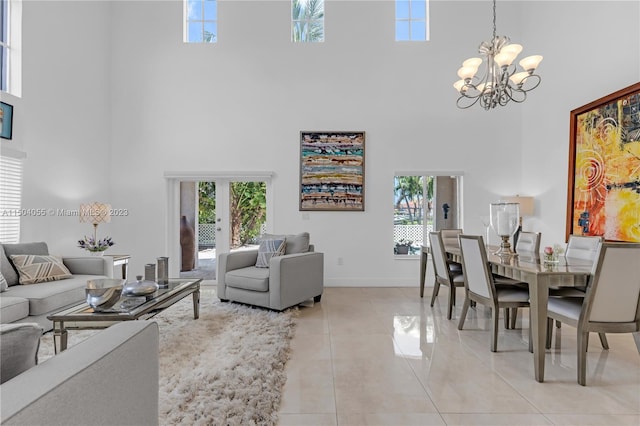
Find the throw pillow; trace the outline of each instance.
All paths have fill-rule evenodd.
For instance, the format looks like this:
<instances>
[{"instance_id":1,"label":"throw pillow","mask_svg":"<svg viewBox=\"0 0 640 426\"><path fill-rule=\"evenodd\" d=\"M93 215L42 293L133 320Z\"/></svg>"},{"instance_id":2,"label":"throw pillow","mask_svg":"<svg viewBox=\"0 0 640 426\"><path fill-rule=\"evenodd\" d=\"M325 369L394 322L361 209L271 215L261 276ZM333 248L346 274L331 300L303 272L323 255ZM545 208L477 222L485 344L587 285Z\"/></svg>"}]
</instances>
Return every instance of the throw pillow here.
<instances>
[{"instance_id":1,"label":"throw pillow","mask_svg":"<svg viewBox=\"0 0 640 426\"><path fill-rule=\"evenodd\" d=\"M281 256L284 254L286 245L284 239L276 239L274 240L265 240L261 241L258 252L257 260L255 266L259 268L268 268L271 257Z\"/></svg>"},{"instance_id":2,"label":"throw pillow","mask_svg":"<svg viewBox=\"0 0 640 426\"><path fill-rule=\"evenodd\" d=\"M0 292L3 292L7 290L8 288L8 284L5 278L0 271Z\"/></svg>"},{"instance_id":3,"label":"throw pillow","mask_svg":"<svg viewBox=\"0 0 640 426\"><path fill-rule=\"evenodd\" d=\"M58 256L46 255L12 255L11 258L18 271L20 284L31 284L64 279L71 277L71 273L62 262L62 258Z\"/></svg>"}]
</instances>

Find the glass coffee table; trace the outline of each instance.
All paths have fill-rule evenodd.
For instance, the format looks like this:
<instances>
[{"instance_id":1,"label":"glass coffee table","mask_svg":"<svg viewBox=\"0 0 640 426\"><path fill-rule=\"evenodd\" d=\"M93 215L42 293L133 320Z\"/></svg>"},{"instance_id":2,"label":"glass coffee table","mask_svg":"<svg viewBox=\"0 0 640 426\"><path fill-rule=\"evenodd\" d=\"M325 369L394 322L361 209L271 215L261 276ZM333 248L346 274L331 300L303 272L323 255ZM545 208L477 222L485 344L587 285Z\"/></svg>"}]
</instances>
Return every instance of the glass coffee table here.
<instances>
[{"instance_id":1,"label":"glass coffee table","mask_svg":"<svg viewBox=\"0 0 640 426\"><path fill-rule=\"evenodd\" d=\"M106 328L120 321L137 320L141 319L145 320L151 318L191 294L193 298L194 319L199 319L200 284L203 279L170 279L167 284L163 285L155 292L149 295L140 297L124 296L108 311L96 312L85 302L58 312L47 317L53 324L55 354L67 348L68 329L99 329Z\"/></svg>"}]
</instances>

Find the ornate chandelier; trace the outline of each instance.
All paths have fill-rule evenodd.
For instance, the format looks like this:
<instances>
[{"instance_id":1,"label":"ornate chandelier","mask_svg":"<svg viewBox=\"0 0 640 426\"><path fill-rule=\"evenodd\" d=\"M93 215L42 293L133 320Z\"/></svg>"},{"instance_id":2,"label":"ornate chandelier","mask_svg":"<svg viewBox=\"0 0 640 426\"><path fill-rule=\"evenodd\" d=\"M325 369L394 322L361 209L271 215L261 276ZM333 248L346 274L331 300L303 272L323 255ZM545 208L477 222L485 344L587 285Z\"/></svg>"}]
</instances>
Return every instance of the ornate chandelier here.
<instances>
[{"instance_id":1,"label":"ornate chandelier","mask_svg":"<svg viewBox=\"0 0 640 426\"><path fill-rule=\"evenodd\" d=\"M509 37L496 35L496 0L493 0L493 37L491 41L485 41L481 43L478 50L480 54L486 57L486 70L484 76L480 78L476 76L483 59L477 57L466 59L457 74L462 79L453 84L460 95L457 101L457 106L463 110L479 103L486 111L499 105L504 106L511 101L520 103L525 100L528 92L536 88L541 82L540 76L533 73L543 58L540 54L526 57L518 62L524 71L518 71L516 66L511 64L524 48L518 44L510 44Z\"/></svg>"}]
</instances>

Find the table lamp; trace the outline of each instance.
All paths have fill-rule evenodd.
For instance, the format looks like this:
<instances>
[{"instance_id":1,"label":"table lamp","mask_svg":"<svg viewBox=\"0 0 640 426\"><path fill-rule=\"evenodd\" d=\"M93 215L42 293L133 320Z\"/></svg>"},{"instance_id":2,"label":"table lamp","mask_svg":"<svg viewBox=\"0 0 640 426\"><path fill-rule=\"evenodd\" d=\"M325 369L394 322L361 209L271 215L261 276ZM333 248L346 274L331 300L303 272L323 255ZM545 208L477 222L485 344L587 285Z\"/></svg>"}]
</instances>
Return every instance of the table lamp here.
<instances>
[{"instance_id":1,"label":"table lamp","mask_svg":"<svg viewBox=\"0 0 640 426\"><path fill-rule=\"evenodd\" d=\"M490 218L491 226L496 233L502 240L499 250L494 253L497 255L512 255L511 245L509 241L510 237L515 233L518 228L518 220L520 215L519 210L520 205L517 203L498 202L500 203L490 203Z\"/></svg>"},{"instance_id":2,"label":"table lamp","mask_svg":"<svg viewBox=\"0 0 640 426\"><path fill-rule=\"evenodd\" d=\"M109 223L111 218L110 214L111 208L110 204L95 202L90 204L80 204L79 218L81 223L86 223L84 222L92 223L94 228L94 241L97 241L97 228L100 223Z\"/></svg>"},{"instance_id":3,"label":"table lamp","mask_svg":"<svg viewBox=\"0 0 640 426\"><path fill-rule=\"evenodd\" d=\"M520 205L519 209L520 215L518 228L514 234L513 243L514 248L516 247L518 242L519 234L522 230L523 217L528 216L534 216L534 197L528 196L521 196L517 195L515 196L503 197L502 201L509 203L517 203Z\"/></svg>"}]
</instances>

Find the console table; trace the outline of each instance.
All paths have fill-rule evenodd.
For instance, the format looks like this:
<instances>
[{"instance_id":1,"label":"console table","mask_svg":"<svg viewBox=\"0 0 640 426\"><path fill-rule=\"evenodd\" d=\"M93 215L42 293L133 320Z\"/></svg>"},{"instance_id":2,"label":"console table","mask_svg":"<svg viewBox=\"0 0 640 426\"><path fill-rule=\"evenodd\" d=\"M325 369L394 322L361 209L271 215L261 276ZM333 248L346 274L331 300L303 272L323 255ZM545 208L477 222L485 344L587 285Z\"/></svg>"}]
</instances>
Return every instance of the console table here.
<instances>
[{"instance_id":1,"label":"console table","mask_svg":"<svg viewBox=\"0 0 640 426\"><path fill-rule=\"evenodd\" d=\"M128 277L128 267L129 261L131 257L130 255L104 255L112 258L112 262L114 269L114 274L117 266L121 266L121 278L126 280Z\"/></svg>"}]
</instances>

